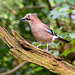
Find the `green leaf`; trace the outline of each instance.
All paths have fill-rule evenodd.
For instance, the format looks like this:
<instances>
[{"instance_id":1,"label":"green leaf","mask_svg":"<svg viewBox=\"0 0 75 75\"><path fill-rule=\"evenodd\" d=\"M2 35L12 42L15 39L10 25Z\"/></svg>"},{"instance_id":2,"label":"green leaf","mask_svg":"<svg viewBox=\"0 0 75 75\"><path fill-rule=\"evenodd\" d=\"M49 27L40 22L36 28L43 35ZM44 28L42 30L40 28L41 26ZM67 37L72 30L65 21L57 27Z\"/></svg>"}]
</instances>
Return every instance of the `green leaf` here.
<instances>
[{"instance_id":1,"label":"green leaf","mask_svg":"<svg viewBox=\"0 0 75 75\"><path fill-rule=\"evenodd\" d=\"M70 33L69 35L72 39L75 38L75 33Z\"/></svg>"},{"instance_id":2,"label":"green leaf","mask_svg":"<svg viewBox=\"0 0 75 75\"><path fill-rule=\"evenodd\" d=\"M38 68L32 70L33 72L37 71L41 71L43 68L42 67L38 67Z\"/></svg>"},{"instance_id":3,"label":"green leaf","mask_svg":"<svg viewBox=\"0 0 75 75\"><path fill-rule=\"evenodd\" d=\"M68 3L72 5L75 5L75 0L67 0Z\"/></svg>"},{"instance_id":4,"label":"green leaf","mask_svg":"<svg viewBox=\"0 0 75 75\"><path fill-rule=\"evenodd\" d=\"M57 52L53 53L53 55L58 56L59 56L59 51L55 51Z\"/></svg>"},{"instance_id":5,"label":"green leaf","mask_svg":"<svg viewBox=\"0 0 75 75\"><path fill-rule=\"evenodd\" d=\"M67 0L55 0L55 3L58 4L59 4L66 1Z\"/></svg>"},{"instance_id":6,"label":"green leaf","mask_svg":"<svg viewBox=\"0 0 75 75\"><path fill-rule=\"evenodd\" d=\"M70 44L74 45L75 43L75 38L71 40Z\"/></svg>"},{"instance_id":7,"label":"green leaf","mask_svg":"<svg viewBox=\"0 0 75 75\"><path fill-rule=\"evenodd\" d=\"M68 14L70 10L69 11L70 7L68 6L64 7L64 6L60 7L57 7L52 10L49 15L50 19L55 19L61 17L59 16L68 17Z\"/></svg>"},{"instance_id":8,"label":"green leaf","mask_svg":"<svg viewBox=\"0 0 75 75\"><path fill-rule=\"evenodd\" d=\"M67 49L59 56L63 56L64 54L65 58L70 52L71 54L72 50Z\"/></svg>"},{"instance_id":9,"label":"green leaf","mask_svg":"<svg viewBox=\"0 0 75 75\"><path fill-rule=\"evenodd\" d=\"M73 11L72 9L72 14L75 14L75 8Z\"/></svg>"},{"instance_id":10,"label":"green leaf","mask_svg":"<svg viewBox=\"0 0 75 75\"><path fill-rule=\"evenodd\" d=\"M33 42L32 45L36 45L36 46L40 44L37 42Z\"/></svg>"},{"instance_id":11,"label":"green leaf","mask_svg":"<svg viewBox=\"0 0 75 75\"><path fill-rule=\"evenodd\" d=\"M29 66L32 66L37 67L37 65L31 63Z\"/></svg>"},{"instance_id":12,"label":"green leaf","mask_svg":"<svg viewBox=\"0 0 75 75\"><path fill-rule=\"evenodd\" d=\"M56 33L62 30L63 28L63 26L62 26L54 32L56 32Z\"/></svg>"}]
</instances>

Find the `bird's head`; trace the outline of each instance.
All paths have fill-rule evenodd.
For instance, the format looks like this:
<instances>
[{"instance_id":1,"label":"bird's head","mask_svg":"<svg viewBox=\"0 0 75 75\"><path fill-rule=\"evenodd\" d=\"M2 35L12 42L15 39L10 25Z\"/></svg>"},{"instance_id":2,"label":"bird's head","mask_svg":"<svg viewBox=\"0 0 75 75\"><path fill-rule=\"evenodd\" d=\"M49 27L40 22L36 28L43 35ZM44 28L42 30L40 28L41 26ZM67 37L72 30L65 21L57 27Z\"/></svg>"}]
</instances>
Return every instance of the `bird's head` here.
<instances>
[{"instance_id":1,"label":"bird's head","mask_svg":"<svg viewBox=\"0 0 75 75\"><path fill-rule=\"evenodd\" d=\"M29 24L33 23L37 22L36 23L40 21L35 14L28 14L24 17L20 19L23 20L24 20L28 22Z\"/></svg>"},{"instance_id":2,"label":"bird's head","mask_svg":"<svg viewBox=\"0 0 75 75\"><path fill-rule=\"evenodd\" d=\"M37 16L34 14L28 14L24 17L20 19L23 20L24 20L28 22L29 24L30 22L35 20Z\"/></svg>"}]
</instances>

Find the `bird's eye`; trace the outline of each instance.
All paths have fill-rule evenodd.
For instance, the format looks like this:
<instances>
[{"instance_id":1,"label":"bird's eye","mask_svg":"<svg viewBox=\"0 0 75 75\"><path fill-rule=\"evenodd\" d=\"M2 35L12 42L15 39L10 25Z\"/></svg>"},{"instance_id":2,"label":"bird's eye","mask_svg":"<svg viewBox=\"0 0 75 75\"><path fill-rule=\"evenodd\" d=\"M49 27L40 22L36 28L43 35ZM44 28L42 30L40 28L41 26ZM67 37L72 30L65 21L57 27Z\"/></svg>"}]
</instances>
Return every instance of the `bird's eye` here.
<instances>
[{"instance_id":1,"label":"bird's eye","mask_svg":"<svg viewBox=\"0 0 75 75\"><path fill-rule=\"evenodd\" d=\"M27 20L31 20L29 14L26 19Z\"/></svg>"},{"instance_id":2,"label":"bird's eye","mask_svg":"<svg viewBox=\"0 0 75 75\"><path fill-rule=\"evenodd\" d=\"M30 18L29 14L28 17L27 15L28 19Z\"/></svg>"}]
</instances>

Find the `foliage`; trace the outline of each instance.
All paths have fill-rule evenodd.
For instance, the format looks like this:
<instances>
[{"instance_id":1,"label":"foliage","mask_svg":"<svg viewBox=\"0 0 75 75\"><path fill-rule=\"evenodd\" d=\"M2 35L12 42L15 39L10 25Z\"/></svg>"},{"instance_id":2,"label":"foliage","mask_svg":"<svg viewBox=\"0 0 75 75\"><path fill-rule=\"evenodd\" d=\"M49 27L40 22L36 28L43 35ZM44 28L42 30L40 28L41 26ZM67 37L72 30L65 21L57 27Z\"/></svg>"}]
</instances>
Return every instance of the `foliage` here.
<instances>
[{"instance_id":1,"label":"foliage","mask_svg":"<svg viewBox=\"0 0 75 75\"><path fill-rule=\"evenodd\" d=\"M70 12L70 7L68 5L64 4L63 3L62 7L58 7L54 8L55 9L51 11L49 17L53 19L64 17L68 17L68 13Z\"/></svg>"},{"instance_id":2,"label":"foliage","mask_svg":"<svg viewBox=\"0 0 75 75\"><path fill-rule=\"evenodd\" d=\"M75 51L75 46L74 48L75 42L75 23L72 22L69 16L70 13L72 12L74 15L75 11L74 9L70 9L70 8L73 4L75 7L75 0L49 0L52 6L56 6L55 7L52 11L49 10L47 1L45 0L36 0L38 1L34 0L0 0L0 25L6 28L9 32L11 35L10 31L12 28L16 30L20 35L26 39L26 40L35 45L36 45L40 44L34 41L36 41L31 32L29 24L27 22L23 22L19 19L23 17L28 13L34 13L39 17L41 21L50 26L50 28L54 31L59 35L66 39L67 39L71 40L70 45L72 46L68 47L65 44L66 50L63 46L63 50L62 48L63 44L61 46L61 42L57 41L55 41L51 43L49 43L49 47L50 46L54 48L58 48L58 51L54 50L51 50L51 54L52 53L55 55L60 56L60 52L61 54L61 55L66 57L67 55L73 51ZM1 39L0 40L0 72L2 72L9 71L9 70L14 68L14 66L12 62L16 59L12 57L8 52L9 52L9 48L3 43ZM15 73L11 74L13 75L17 75L19 73L21 75L53 75L51 74L55 75L55 74L50 72L43 68L38 66L31 63L28 63ZM65 25L61 24L61 27L60 27L57 25L55 20L56 18L61 19L58 21L62 21L66 23ZM46 45L44 45L41 47L42 49L46 48ZM64 27L67 31L68 32L63 31ZM34 6L36 7L38 8L34 8ZM43 6L45 7L42 7ZM66 25L67 24L69 25ZM70 28L72 29L69 29ZM62 51L62 54L61 52Z\"/></svg>"}]
</instances>

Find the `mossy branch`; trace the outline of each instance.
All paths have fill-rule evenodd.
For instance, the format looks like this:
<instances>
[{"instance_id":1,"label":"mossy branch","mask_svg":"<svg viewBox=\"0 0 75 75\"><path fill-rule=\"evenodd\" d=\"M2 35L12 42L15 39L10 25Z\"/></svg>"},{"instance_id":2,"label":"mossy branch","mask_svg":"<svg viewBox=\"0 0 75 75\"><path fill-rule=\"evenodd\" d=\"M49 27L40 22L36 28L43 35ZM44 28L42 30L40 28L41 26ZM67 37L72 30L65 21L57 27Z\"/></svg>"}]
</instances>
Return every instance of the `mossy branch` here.
<instances>
[{"instance_id":1,"label":"mossy branch","mask_svg":"<svg viewBox=\"0 0 75 75\"><path fill-rule=\"evenodd\" d=\"M1 27L0 28L0 39L1 37L3 41L7 44L10 49L10 52L9 53L19 60L24 61L31 62L38 65L43 67L47 69L52 72L62 75L75 75L75 67L74 67L70 64L62 60L60 59L62 58L57 57L50 53L46 52L41 49L34 46L29 43L19 35L16 31L12 29L11 31L13 35L12 37L5 28Z\"/></svg>"}]
</instances>

